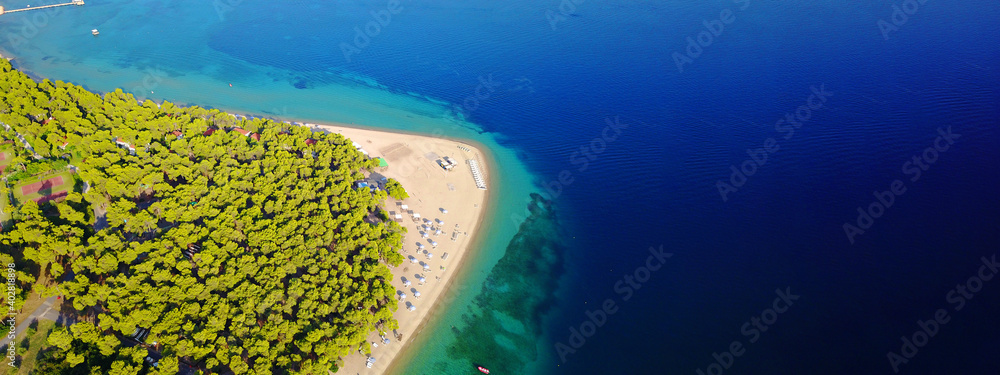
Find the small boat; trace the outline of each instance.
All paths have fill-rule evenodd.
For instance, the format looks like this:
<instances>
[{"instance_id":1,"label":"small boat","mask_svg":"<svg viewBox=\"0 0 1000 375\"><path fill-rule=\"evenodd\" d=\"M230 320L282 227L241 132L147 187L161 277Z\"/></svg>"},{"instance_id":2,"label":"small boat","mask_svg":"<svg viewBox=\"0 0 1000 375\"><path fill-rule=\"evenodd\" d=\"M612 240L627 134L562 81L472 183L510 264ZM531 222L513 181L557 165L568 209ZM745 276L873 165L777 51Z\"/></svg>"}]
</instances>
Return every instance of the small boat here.
<instances>
[{"instance_id":1,"label":"small boat","mask_svg":"<svg viewBox=\"0 0 1000 375\"><path fill-rule=\"evenodd\" d=\"M485 374L489 374L490 372L490 370L485 368L485 367L476 365L478 366L475 367L481 372Z\"/></svg>"},{"instance_id":2,"label":"small boat","mask_svg":"<svg viewBox=\"0 0 1000 375\"><path fill-rule=\"evenodd\" d=\"M99 34L99 33L98 29L92 29L92 33L94 36L98 36Z\"/></svg>"}]
</instances>

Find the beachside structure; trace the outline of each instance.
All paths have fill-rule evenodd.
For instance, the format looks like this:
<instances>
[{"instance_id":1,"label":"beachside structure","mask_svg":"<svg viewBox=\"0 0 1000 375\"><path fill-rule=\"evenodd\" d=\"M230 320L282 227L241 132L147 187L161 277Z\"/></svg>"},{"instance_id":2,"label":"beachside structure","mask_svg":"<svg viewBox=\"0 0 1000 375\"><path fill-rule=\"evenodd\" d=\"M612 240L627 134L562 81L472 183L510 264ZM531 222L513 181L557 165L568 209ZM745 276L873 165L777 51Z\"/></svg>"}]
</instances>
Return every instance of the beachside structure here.
<instances>
[{"instance_id":1,"label":"beachside structure","mask_svg":"<svg viewBox=\"0 0 1000 375\"><path fill-rule=\"evenodd\" d=\"M478 188L482 190L486 190L487 188L485 182L484 176L479 169L477 161L473 159L466 160L470 166L472 173L473 177Z\"/></svg>"},{"instance_id":2,"label":"beachside structure","mask_svg":"<svg viewBox=\"0 0 1000 375\"><path fill-rule=\"evenodd\" d=\"M246 137L249 137L255 140L259 141L260 137L259 134L237 127L232 129L234 131Z\"/></svg>"},{"instance_id":3,"label":"beachside structure","mask_svg":"<svg viewBox=\"0 0 1000 375\"><path fill-rule=\"evenodd\" d=\"M369 153L361 147L361 145L356 142L352 141L352 145L360 152L366 156L369 156Z\"/></svg>"},{"instance_id":4,"label":"beachside structure","mask_svg":"<svg viewBox=\"0 0 1000 375\"><path fill-rule=\"evenodd\" d=\"M115 139L115 143L119 146L124 148L128 150L130 154L135 155L135 147L128 143L124 141L123 141L120 137Z\"/></svg>"},{"instance_id":5,"label":"beachside structure","mask_svg":"<svg viewBox=\"0 0 1000 375\"><path fill-rule=\"evenodd\" d=\"M58 4L49 5L34 7L30 7L30 4L28 7L20 9L7 10L2 6L0 6L0 15L7 13L12 13L33 10L51 8L65 6L73 5L80 6L85 5L84 0L72 0L71 2Z\"/></svg>"},{"instance_id":6,"label":"beachside structure","mask_svg":"<svg viewBox=\"0 0 1000 375\"><path fill-rule=\"evenodd\" d=\"M447 156L446 156L441 159L437 160L438 164L444 169L448 171L455 169L453 168L459 164L453 159Z\"/></svg>"}]
</instances>

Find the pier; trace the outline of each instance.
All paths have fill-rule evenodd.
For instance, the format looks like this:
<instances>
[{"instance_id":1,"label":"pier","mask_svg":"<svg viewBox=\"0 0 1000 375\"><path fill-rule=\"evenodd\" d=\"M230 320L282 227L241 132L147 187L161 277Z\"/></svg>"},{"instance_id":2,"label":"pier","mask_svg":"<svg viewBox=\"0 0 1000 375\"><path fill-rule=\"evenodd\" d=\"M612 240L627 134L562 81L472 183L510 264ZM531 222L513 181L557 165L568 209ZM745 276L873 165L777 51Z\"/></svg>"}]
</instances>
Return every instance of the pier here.
<instances>
[{"instance_id":1,"label":"pier","mask_svg":"<svg viewBox=\"0 0 1000 375\"><path fill-rule=\"evenodd\" d=\"M85 5L84 0L73 0L67 3L49 5L34 7L30 7L19 9L7 10L2 6L0 6L0 15L8 13L22 12L27 11L41 9L51 8L63 6L68 6L73 5L80 6Z\"/></svg>"}]
</instances>

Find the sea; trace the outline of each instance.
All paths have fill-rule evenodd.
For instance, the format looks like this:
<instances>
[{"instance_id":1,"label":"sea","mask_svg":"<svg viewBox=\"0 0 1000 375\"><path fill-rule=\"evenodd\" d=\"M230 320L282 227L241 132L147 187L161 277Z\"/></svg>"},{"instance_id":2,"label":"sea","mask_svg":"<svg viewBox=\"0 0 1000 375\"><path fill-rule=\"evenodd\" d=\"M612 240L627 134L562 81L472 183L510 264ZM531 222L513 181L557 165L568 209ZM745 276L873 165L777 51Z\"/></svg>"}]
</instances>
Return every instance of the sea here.
<instances>
[{"instance_id":1,"label":"sea","mask_svg":"<svg viewBox=\"0 0 1000 375\"><path fill-rule=\"evenodd\" d=\"M201 106L289 121L336 122L468 140L487 148L492 156L489 212L471 257L442 304L392 369L393 374L474 374L476 364L502 374L999 374L1000 364L1000 279L995 261L1000 244L1000 3L991 0L945 1L583 0L411 0L309 1L209 0L191 1L87 0L86 4L0 15L0 53L37 78L72 82L102 93L121 88L139 98ZM62 1L5 0L7 10Z\"/></svg>"}]
</instances>

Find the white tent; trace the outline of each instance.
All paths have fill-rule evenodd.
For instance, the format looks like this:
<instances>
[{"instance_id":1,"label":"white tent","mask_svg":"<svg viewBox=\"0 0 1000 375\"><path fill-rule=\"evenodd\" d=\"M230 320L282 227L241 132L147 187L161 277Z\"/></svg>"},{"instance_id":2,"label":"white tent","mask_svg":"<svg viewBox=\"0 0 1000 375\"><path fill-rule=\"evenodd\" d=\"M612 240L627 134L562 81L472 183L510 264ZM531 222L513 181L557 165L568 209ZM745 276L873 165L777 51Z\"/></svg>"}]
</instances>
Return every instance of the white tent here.
<instances>
[{"instance_id":1,"label":"white tent","mask_svg":"<svg viewBox=\"0 0 1000 375\"><path fill-rule=\"evenodd\" d=\"M408 205L404 204L402 204L401 207L402 210L408 210Z\"/></svg>"},{"instance_id":2,"label":"white tent","mask_svg":"<svg viewBox=\"0 0 1000 375\"><path fill-rule=\"evenodd\" d=\"M414 212L413 217L418 219L422 217L421 216L419 213L415 213Z\"/></svg>"},{"instance_id":3,"label":"white tent","mask_svg":"<svg viewBox=\"0 0 1000 375\"><path fill-rule=\"evenodd\" d=\"M401 214L397 213L394 215L395 219L401 219L404 217Z\"/></svg>"}]
</instances>

